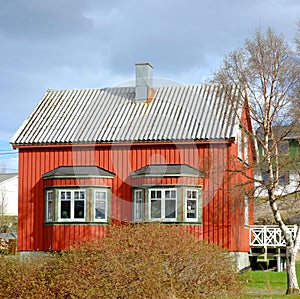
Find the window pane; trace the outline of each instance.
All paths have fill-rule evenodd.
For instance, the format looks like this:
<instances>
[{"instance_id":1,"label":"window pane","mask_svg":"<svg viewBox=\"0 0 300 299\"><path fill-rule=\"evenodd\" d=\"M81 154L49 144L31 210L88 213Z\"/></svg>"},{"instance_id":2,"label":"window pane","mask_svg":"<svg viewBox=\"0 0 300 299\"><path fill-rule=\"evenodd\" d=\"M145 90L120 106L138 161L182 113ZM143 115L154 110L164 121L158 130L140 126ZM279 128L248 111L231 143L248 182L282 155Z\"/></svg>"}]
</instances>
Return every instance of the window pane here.
<instances>
[{"instance_id":1,"label":"window pane","mask_svg":"<svg viewBox=\"0 0 300 299\"><path fill-rule=\"evenodd\" d=\"M248 144L248 136L245 132L244 134L244 155L245 163L249 163L249 159Z\"/></svg>"},{"instance_id":2,"label":"window pane","mask_svg":"<svg viewBox=\"0 0 300 299\"><path fill-rule=\"evenodd\" d=\"M85 192L84 191L80 191L80 199L85 199Z\"/></svg>"},{"instance_id":3,"label":"window pane","mask_svg":"<svg viewBox=\"0 0 300 299\"><path fill-rule=\"evenodd\" d=\"M78 200L74 202L74 218L84 218L84 201Z\"/></svg>"},{"instance_id":4,"label":"window pane","mask_svg":"<svg viewBox=\"0 0 300 299\"><path fill-rule=\"evenodd\" d=\"M47 212L46 219L47 217L46 221L50 221L53 220L53 201L54 197L53 195L53 191L47 191L46 195L47 197L46 196L47 203L47 207L46 214Z\"/></svg>"},{"instance_id":5,"label":"window pane","mask_svg":"<svg viewBox=\"0 0 300 299\"><path fill-rule=\"evenodd\" d=\"M137 200L142 198L142 194L141 190L136 190L135 193L135 199Z\"/></svg>"},{"instance_id":6,"label":"window pane","mask_svg":"<svg viewBox=\"0 0 300 299\"><path fill-rule=\"evenodd\" d=\"M170 190L166 190L165 193L165 198L170 198L171 196L171 191Z\"/></svg>"},{"instance_id":7,"label":"window pane","mask_svg":"<svg viewBox=\"0 0 300 299\"><path fill-rule=\"evenodd\" d=\"M60 217L65 219L70 218L71 204L71 202L69 201L61 201L61 213Z\"/></svg>"},{"instance_id":8,"label":"window pane","mask_svg":"<svg viewBox=\"0 0 300 299\"><path fill-rule=\"evenodd\" d=\"M136 201L136 210L135 215L136 219L142 219L142 203L140 199Z\"/></svg>"},{"instance_id":9,"label":"window pane","mask_svg":"<svg viewBox=\"0 0 300 299\"><path fill-rule=\"evenodd\" d=\"M79 191L74 191L74 199L79 199Z\"/></svg>"},{"instance_id":10,"label":"window pane","mask_svg":"<svg viewBox=\"0 0 300 299\"><path fill-rule=\"evenodd\" d=\"M270 177L268 172L264 171L262 171L261 176L262 176L262 180L266 183L268 183L269 179L269 177Z\"/></svg>"},{"instance_id":11,"label":"window pane","mask_svg":"<svg viewBox=\"0 0 300 299\"><path fill-rule=\"evenodd\" d=\"M287 141L280 141L278 144L278 148L279 154L288 154L289 150L289 142Z\"/></svg>"},{"instance_id":12,"label":"window pane","mask_svg":"<svg viewBox=\"0 0 300 299\"><path fill-rule=\"evenodd\" d=\"M49 191L48 190L47 195L48 200L53 200L54 195L53 197L53 191Z\"/></svg>"},{"instance_id":13,"label":"window pane","mask_svg":"<svg viewBox=\"0 0 300 299\"><path fill-rule=\"evenodd\" d=\"M171 198L176 199L176 190L172 190L171 193Z\"/></svg>"},{"instance_id":14,"label":"window pane","mask_svg":"<svg viewBox=\"0 0 300 299\"><path fill-rule=\"evenodd\" d=\"M241 128L239 128L238 133L237 139L238 153L238 157L241 161L242 159L242 132Z\"/></svg>"},{"instance_id":15,"label":"window pane","mask_svg":"<svg viewBox=\"0 0 300 299\"><path fill-rule=\"evenodd\" d=\"M189 189L191 190L186 190L185 207L185 220L192 221L197 221L199 216L198 213L198 190L196 189Z\"/></svg>"},{"instance_id":16,"label":"window pane","mask_svg":"<svg viewBox=\"0 0 300 299\"><path fill-rule=\"evenodd\" d=\"M71 191L64 192L66 193L66 199L71 199Z\"/></svg>"},{"instance_id":17,"label":"window pane","mask_svg":"<svg viewBox=\"0 0 300 299\"><path fill-rule=\"evenodd\" d=\"M53 214L53 202L52 200L48 200L47 214L48 212L47 218L48 220L52 220Z\"/></svg>"},{"instance_id":18,"label":"window pane","mask_svg":"<svg viewBox=\"0 0 300 299\"><path fill-rule=\"evenodd\" d=\"M187 218L190 219L195 219L197 216L197 201L195 200L187 200Z\"/></svg>"},{"instance_id":19,"label":"window pane","mask_svg":"<svg viewBox=\"0 0 300 299\"><path fill-rule=\"evenodd\" d=\"M279 184L283 186L288 185L289 183L289 172L285 172L281 174L280 175L279 180Z\"/></svg>"},{"instance_id":20,"label":"window pane","mask_svg":"<svg viewBox=\"0 0 300 299\"><path fill-rule=\"evenodd\" d=\"M151 218L161 218L161 201L159 200L151 200Z\"/></svg>"},{"instance_id":21,"label":"window pane","mask_svg":"<svg viewBox=\"0 0 300 299\"><path fill-rule=\"evenodd\" d=\"M165 200L165 218L176 218L176 200Z\"/></svg>"},{"instance_id":22,"label":"window pane","mask_svg":"<svg viewBox=\"0 0 300 299\"><path fill-rule=\"evenodd\" d=\"M98 190L96 191L95 191L94 210L94 219L97 220L106 220L107 218L107 191L105 190Z\"/></svg>"},{"instance_id":23,"label":"window pane","mask_svg":"<svg viewBox=\"0 0 300 299\"><path fill-rule=\"evenodd\" d=\"M104 191L96 191L96 196L95 194L96 200L105 200L106 198L106 192Z\"/></svg>"},{"instance_id":24,"label":"window pane","mask_svg":"<svg viewBox=\"0 0 300 299\"><path fill-rule=\"evenodd\" d=\"M134 208L135 208L134 216L136 220L139 220L143 218L143 214L142 197L142 190L135 190L135 196L134 200L135 204Z\"/></svg>"},{"instance_id":25,"label":"window pane","mask_svg":"<svg viewBox=\"0 0 300 299\"><path fill-rule=\"evenodd\" d=\"M249 225L249 200L248 195L245 195L244 202L244 225L247 226Z\"/></svg>"},{"instance_id":26,"label":"window pane","mask_svg":"<svg viewBox=\"0 0 300 299\"><path fill-rule=\"evenodd\" d=\"M96 201L95 206L95 219L106 219L106 214L105 216L106 208L106 202L104 201Z\"/></svg>"},{"instance_id":27,"label":"window pane","mask_svg":"<svg viewBox=\"0 0 300 299\"><path fill-rule=\"evenodd\" d=\"M67 198L65 196L65 192L63 190L60 194L60 198L63 199Z\"/></svg>"}]
</instances>

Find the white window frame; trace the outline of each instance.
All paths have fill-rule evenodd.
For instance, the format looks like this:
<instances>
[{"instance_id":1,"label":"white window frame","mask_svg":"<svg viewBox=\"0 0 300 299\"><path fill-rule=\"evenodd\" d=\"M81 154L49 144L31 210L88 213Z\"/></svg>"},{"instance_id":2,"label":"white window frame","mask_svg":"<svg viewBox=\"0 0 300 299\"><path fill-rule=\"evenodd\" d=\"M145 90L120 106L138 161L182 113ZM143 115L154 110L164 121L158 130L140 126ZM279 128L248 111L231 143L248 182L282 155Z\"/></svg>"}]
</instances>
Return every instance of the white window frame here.
<instances>
[{"instance_id":1,"label":"white window frame","mask_svg":"<svg viewBox=\"0 0 300 299\"><path fill-rule=\"evenodd\" d=\"M249 162L249 149L248 151L249 147L248 149L249 143L248 138L249 138L248 134L244 131L244 161L248 166Z\"/></svg>"},{"instance_id":2,"label":"white window frame","mask_svg":"<svg viewBox=\"0 0 300 299\"><path fill-rule=\"evenodd\" d=\"M149 188L148 191L148 208L149 206L148 213L148 217L150 221L163 221L165 222L172 221L170 222L177 221L178 200L178 190L175 188ZM161 217L153 218L151 217L152 199L155 200L160 200L161 202ZM175 200L175 217L171 218L167 218L166 215L166 201L169 200ZM154 192L161 192L161 197L160 199L156 199L156 197L151 197L151 192ZM171 197L170 198L166 198L166 193L167 191L173 193L171 192L175 192L175 198Z\"/></svg>"},{"instance_id":3,"label":"white window frame","mask_svg":"<svg viewBox=\"0 0 300 299\"><path fill-rule=\"evenodd\" d=\"M249 227L249 195L247 194L245 194L244 199L244 225L245 227Z\"/></svg>"},{"instance_id":4,"label":"white window frame","mask_svg":"<svg viewBox=\"0 0 300 299\"><path fill-rule=\"evenodd\" d=\"M58 190L58 216L57 214L58 221L63 222L71 222L69 221L76 222L81 222L86 221L86 211L87 193L85 189L60 189L62 190ZM84 201L84 217L80 218L75 218L75 202L77 201ZM70 217L66 218L61 217L61 203L64 202L65 200L65 202L70 201ZM68 192L72 193L70 199L62 199L61 195L62 195L63 192ZM82 200L82 198L75 198L75 192L83 192L85 196Z\"/></svg>"},{"instance_id":5,"label":"white window frame","mask_svg":"<svg viewBox=\"0 0 300 299\"><path fill-rule=\"evenodd\" d=\"M289 153L289 141L287 140L282 140L280 141L279 141L277 145L278 147L278 153L281 155L285 155L286 157Z\"/></svg>"},{"instance_id":6,"label":"white window frame","mask_svg":"<svg viewBox=\"0 0 300 299\"><path fill-rule=\"evenodd\" d=\"M144 220L144 211L143 194L144 190L142 189L135 189L134 192L134 221L139 222L140 222ZM138 211L140 214L139 218L138 216Z\"/></svg>"},{"instance_id":7,"label":"white window frame","mask_svg":"<svg viewBox=\"0 0 300 299\"><path fill-rule=\"evenodd\" d=\"M107 188L95 188L93 191L93 221L96 222L107 222L108 216L108 202L109 204L108 196L109 196ZM99 204L104 203L105 205L104 211L105 217L103 218L97 218L97 214L96 209L99 202ZM105 198L97 198L97 192L101 192L101 193L105 194Z\"/></svg>"},{"instance_id":8,"label":"white window frame","mask_svg":"<svg viewBox=\"0 0 300 299\"><path fill-rule=\"evenodd\" d=\"M47 190L46 193L46 222L51 222L55 219L53 217L54 215L54 190Z\"/></svg>"},{"instance_id":9,"label":"white window frame","mask_svg":"<svg viewBox=\"0 0 300 299\"><path fill-rule=\"evenodd\" d=\"M237 147L238 155L238 159L242 161L243 159L243 155L242 157L243 153L242 140L242 128L240 127L238 128L237 137Z\"/></svg>"},{"instance_id":10,"label":"white window frame","mask_svg":"<svg viewBox=\"0 0 300 299\"><path fill-rule=\"evenodd\" d=\"M199 190L195 188L189 188L184 190L184 221L187 222L198 222L199 220ZM195 216L194 218L189 218L188 215L189 213L191 216L192 212L194 212ZM192 202L194 202L194 207L192 206Z\"/></svg>"},{"instance_id":11,"label":"white window frame","mask_svg":"<svg viewBox=\"0 0 300 299\"><path fill-rule=\"evenodd\" d=\"M288 171L281 171L283 172L279 174L279 183L278 181L279 186L284 187L290 184L290 171L286 170Z\"/></svg>"}]
</instances>

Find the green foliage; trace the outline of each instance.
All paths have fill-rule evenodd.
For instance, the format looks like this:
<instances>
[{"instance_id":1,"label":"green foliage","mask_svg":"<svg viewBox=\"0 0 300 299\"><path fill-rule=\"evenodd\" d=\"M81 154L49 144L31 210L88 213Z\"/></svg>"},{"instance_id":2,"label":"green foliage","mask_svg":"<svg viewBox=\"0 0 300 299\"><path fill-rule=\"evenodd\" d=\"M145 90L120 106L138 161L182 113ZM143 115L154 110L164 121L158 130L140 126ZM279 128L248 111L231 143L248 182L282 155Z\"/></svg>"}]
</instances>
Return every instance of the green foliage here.
<instances>
[{"instance_id":1,"label":"green foliage","mask_svg":"<svg viewBox=\"0 0 300 299\"><path fill-rule=\"evenodd\" d=\"M235 271L232 260L228 253L217 246L198 241L189 233L185 231L179 226L172 226L157 224L146 224L142 225L133 225L113 226L108 229L105 240L78 244L71 251L58 253L48 256L38 256L27 259L12 260L4 257L0 258L0 293L4 294L4 298L145 298L239 298L243 291L243 282Z\"/></svg>"}]
</instances>

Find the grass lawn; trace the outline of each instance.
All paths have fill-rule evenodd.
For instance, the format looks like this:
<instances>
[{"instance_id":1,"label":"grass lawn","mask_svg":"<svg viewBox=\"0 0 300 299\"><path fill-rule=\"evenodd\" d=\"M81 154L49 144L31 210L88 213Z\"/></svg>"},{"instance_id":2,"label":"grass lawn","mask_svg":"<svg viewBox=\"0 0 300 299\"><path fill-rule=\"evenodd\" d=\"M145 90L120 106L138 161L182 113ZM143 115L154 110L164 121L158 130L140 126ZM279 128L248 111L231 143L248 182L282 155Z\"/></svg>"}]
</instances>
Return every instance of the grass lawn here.
<instances>
[{"instance_id":1,"label":"grass lawn","mask_svg":"<svg viewBox=\"0 0 300 299\"><path fill-rule=\"evenodd\" d=\"M247 292L244 298L298 298L300 299L300 295L285 295L287 284L286 285L287 277L285 271L281 272L267 271L252 271L244 274L248 281L247 288ZM297 262L296 267L298 282L300 281L300 262Z\"/></svg>"}]
</instances>

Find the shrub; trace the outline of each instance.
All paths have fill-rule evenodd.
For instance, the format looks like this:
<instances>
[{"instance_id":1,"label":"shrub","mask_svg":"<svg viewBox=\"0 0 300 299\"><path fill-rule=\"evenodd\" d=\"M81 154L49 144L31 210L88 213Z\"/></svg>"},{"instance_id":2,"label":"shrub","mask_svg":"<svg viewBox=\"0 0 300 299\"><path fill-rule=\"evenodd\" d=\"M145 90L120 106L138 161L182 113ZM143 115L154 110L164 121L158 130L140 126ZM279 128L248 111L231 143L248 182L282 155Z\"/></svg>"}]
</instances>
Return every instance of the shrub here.
<instances>
[{"instance_id":1,"label":"shrub","mask_svg":"<svg viewBox=\"0 0 300 299\"><path fill-rule=\"evenodd\" d=\"M8 254L8 242L2 238L0 236L0 254Z\"/></svg>"},{"instance_id":2,"label":"shrub","mask_svg":"<svg viewBox=\"0 0 300 299\"><path fill-rule=\"evenodd\" d=\"M179 226L171 226L158 224L112 226L108 229L106 237L101 241L79 243L70 251L58 254L45 258L38 257L31 259L12 262L6 259L1 259L0 279L4 278L4 282L0 288L0 293L5 294L9 298L148 298L238 298L243 290L243 283L234 269L233 262L227 252L214 245L198 241ZM4 262L6 270L1 266ZM5 275L9 275L8 279Z\"/></svg>"}]
</instances>

